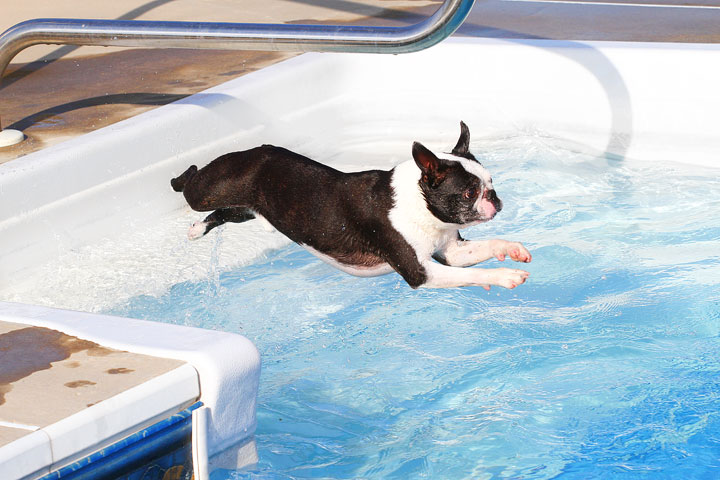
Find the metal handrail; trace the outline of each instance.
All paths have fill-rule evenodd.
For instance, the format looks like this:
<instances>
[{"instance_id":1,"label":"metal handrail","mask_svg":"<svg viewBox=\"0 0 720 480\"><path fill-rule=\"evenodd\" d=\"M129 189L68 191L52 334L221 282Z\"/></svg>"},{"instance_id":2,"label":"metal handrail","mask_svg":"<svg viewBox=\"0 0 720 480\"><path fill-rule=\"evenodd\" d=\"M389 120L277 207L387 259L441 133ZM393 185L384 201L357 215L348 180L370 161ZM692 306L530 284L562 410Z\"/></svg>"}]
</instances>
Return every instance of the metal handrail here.
<instances>
[{"instance_id":1,"label":"metal handrail","mask_svg":"<svg viewBox=\"0 0 720 480\"><path fill-rule=\"evenodd\" d=\"M301 52L347 52L399 54L422 50L438 43L453 33L463 22L471 10L474 0L446 0L432 16L414 25L395 27L307 25L150 21L59 19L34 19L17 24L0 35L0 83L10 61L21 51L30 46L40 44L65 44L83 46L106 46L278 51Z\"/></svg>"}]
</instances>

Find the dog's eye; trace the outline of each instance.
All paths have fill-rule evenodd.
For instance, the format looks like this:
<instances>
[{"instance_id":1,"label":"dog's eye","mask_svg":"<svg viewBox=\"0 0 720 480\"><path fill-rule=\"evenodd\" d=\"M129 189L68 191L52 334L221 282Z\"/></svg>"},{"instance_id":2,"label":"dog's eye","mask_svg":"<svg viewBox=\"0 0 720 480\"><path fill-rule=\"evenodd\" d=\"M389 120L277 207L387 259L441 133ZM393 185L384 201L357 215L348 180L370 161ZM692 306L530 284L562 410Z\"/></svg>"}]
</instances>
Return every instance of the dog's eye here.
<instances>
[{"instance_id":1,"label":"dog's eye","mask_svg":"<svg viewBox=\"0 0 720 480\"><path fill-rule=\"evenodd\" d=\"M478 193L477 189L475 187L471 187L465 191L463 195L465 199L471 199L476 197Z\"/></svg>"}]
</instances>

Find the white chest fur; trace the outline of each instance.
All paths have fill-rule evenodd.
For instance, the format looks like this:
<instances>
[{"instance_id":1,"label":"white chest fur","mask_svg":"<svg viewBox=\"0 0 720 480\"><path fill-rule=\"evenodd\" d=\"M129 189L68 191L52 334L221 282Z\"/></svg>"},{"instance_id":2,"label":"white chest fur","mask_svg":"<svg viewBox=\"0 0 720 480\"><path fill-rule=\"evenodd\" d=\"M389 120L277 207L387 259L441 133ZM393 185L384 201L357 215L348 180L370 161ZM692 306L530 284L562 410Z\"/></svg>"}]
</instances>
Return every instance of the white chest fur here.
<instances>
[{"instance_id":1,"label":"white chest fur","mask_svg":"<svg viewBox=\"0 0 720 480\"><path fill-rule=\"evenodd\" d=\"M389 218L392 225L416 251L418 258L421 262L428 260L435 252L452 240L456 240L458 226L442 222L429 211L424 197L419 185L421 173L412 160L398 165L394 171L391 184L394 190L394 207L390 210Z\"/></svg>"}]
</instances>

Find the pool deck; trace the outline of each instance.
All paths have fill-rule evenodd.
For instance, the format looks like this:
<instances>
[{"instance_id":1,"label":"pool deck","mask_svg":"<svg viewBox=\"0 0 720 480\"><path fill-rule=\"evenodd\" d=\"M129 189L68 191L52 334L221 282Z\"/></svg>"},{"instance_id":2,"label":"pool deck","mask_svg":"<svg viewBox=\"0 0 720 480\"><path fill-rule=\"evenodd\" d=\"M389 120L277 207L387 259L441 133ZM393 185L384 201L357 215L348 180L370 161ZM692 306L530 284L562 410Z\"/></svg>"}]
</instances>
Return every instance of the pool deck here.
<instances>
[{"instance_id":1,"label":"pool deck","mask_svg":"<svg viewBox=\"0 0 720 480\"><path fill-rule=\"evenodd\" d=\"M97 129L254 71L292 56L288 53L161 49L134 49L59 46L33 46L20 53L11 64L0 86L1 126L23 131L28 138L16 146L0 148L0 163L20 158L24 155L62 141ZM720 0L638 0L611 0L606 2L582 0L489 0L477 1L468 19L455 35L512 39L600 40L712 43L720 42ZM40 0L27 0L5 9L0 20L0 31L30 18L49 17L219 21L241 22L397 25L416 23L436 9L439 0L278 0L271 2L260 0L244 0L241 8L227 0L205 0L201 8L190 0L169 0L86 3L76 0L50 5Z\"/></svg>"},{"instance_id":2,"label":"pool deck","mask_svg":"<svg viewBox=\"0 0 720 480\"><path fill-rule=\"evenodd\" d=\"M16 316L19 322L0 320L0 476L4 479L36 478L64 469L75 471L91 464L87 456L96 455L95 461L109 458L119 446L126 448L133 443L125 439L141 431L143 436L152 436L153 427L197 403L200 395L198 371L184 360L135 353L110 347L62 331L33 324L31 320ZM3 315L12 315L13 306L5 304L1 310Z\"/></svg>"},{"instance_id":3,"label":"pool deck","mask_svg":"<svg viewBox=\"0 0 720 480\"><path fill-rule=\"evenodd\" d=\"M33 479L65 469L63 475L83 469L83 475L93 475L109 465L120 466L130 472L154 467L146 462L178 449L189 451L189 422L192 415L192 456L232 449L240 466L255 461L252 437L255 421L254 407L260 368L259 354L251 341L239 335L217 331L0 301L0 479ZM184 466L189 455L183 452L180 460Z\"/></svg>"},{"instance_id":4,"label":"pool deck","mask_svg":"<svg viewBox=\"0 0 720 480\"><path fill-rule=\"evenodd\" d=\"M40 429L44 428L89 407L186 364L181 361L132 353L109 348L50 329L8 322L0 322L0 436L0 447Z\"/></svg>"}]
</instances>

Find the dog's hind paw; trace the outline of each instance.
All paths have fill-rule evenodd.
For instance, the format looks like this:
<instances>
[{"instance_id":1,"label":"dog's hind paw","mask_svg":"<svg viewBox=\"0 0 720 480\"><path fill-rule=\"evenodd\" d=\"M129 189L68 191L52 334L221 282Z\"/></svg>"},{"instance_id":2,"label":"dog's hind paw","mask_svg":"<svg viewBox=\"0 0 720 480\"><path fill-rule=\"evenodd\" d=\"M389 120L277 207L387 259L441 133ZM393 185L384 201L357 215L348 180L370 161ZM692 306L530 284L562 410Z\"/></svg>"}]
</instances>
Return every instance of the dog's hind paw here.
<instances>
[{"instance_id":1,"label":"dog's hind paw","mask_svg":"<svg viewBox=\"0 0 720 480\"><path fill-rule=\"evenodd\" d=\"M207 223L203 221L197 221L190 227L188 231L187 236L189 240L196 240L204 236L207 232Z\"/></svg>"}]
</instances>

